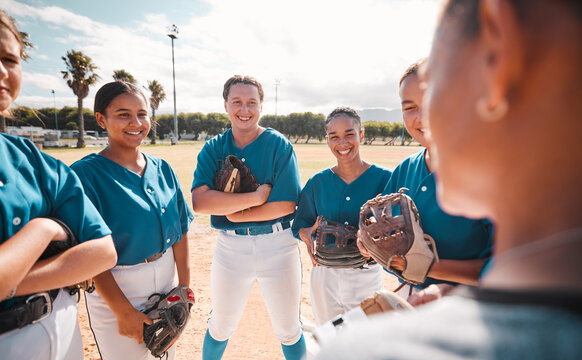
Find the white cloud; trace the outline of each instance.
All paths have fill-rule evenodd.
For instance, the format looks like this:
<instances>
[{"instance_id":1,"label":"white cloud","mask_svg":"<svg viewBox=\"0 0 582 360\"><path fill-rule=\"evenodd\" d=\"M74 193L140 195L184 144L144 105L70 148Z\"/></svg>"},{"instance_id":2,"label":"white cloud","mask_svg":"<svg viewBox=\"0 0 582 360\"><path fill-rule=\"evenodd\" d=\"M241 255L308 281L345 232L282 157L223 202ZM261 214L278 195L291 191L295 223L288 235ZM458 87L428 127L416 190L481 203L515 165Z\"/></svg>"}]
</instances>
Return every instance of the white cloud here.
<instances>
[{"instance_id":1,"label":"white cloud","mask_svg":"<svg viewBox=\"0 0 582 360\"><path fill-rule=\"evenodd\" d=\"M281 78L277 107L279 113L310 111L327 113L337 105L349 105L359 108L398 107L397 82L403 70L413 61L428 54L437 14L436 0L362 0L357 2L346 0L297 0L291 1L256 0L212 2L205 15L191 18L188 24L177 24L180 29L179 37L175 42L177 102L179 111L223 112L221 95L223 82L234 73L255 75L264 84L266 95L264 113L274 113L274 78ZM90 56L99 67L102 83L110 81L113 70L125 68L145 86L147 80L157 79L164 87L169 98L160 106L160 112L173 112L171 53L170 39L166 35L166 26L172 22L165 14L149 14L143 19L131 19L132 26L121 24L115 26L104 24L55 6L36 8L7 0L0 0L0 4L16 5L13 14L37 20L59 28L58 40ZM50 77L33 80L27 75L25 82L34 86L47 88Z\"/></svg>"}]
</instances>

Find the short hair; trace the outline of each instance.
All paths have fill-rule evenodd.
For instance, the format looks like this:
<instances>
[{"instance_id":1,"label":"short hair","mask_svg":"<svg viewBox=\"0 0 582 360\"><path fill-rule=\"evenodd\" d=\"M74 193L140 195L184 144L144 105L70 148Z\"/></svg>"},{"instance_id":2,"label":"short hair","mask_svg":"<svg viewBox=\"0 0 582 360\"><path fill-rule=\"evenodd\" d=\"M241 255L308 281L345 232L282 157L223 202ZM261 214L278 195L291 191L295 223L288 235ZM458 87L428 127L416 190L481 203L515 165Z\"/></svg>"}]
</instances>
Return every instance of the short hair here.
<instances>
[{"instance_id":1,"label":"short hair","mask_svg":"<svg viewBox=\"0 0 582 360\"><path fill-rule=\"evenodd\" d=\"M20 32L17 27L15 23L14 19L9 16L2 10L0 10L0 26L3 26L9 30L14 36L18 42L20 47L20 57L23 58L24 56L24 48Z\"/></svg>"},{"instance_id":2,"label":"short hair","mask_svg":"<svg viewBox=\"0 0 582 360\"><path fill-rule=\"evenodd\" d=\"M137 86L127 82L123 81L113 81L102 86L98 91L95 96L94 107L94 113L100 112L98 113L104 114L106 109L113 100L118 96L124 94L132 94L143 97L147 105L147 100L144 94Z\"/></svg>"},{"instance_id":3,"label":"short hair","mask_svg":"<svg viewBox=\"0 0 582 360\"><path fill-rule=\"evenodd\" d=\"M412 75L416 75L417 74L420 67L421 66L425 64L428 58L424 56L424 58L419 59L407 67L407 68L402 75L399 81L399 86L401 86L403 81L408 77Z\"/></svg>"},{"instance_id":4,"label":"short hair","mask_svg":"<svg viewBox=\"0 0 582 360\"><path fill-rule=\"evenodd\" d=\"M261 104L264 99L264 95L263 88L260 82L251 76L234 75L225 82L223 90L223 95L224 101L228 101L228 96L232 87L237 84L243 84L252 85L257 87L259 94Z\"/></svg>"},{"instance_id":5,"label":"short hair","mask_svg":"<svg viewBox=\"0 0 582 360\"><path fill-rule=\"evenodd\" d=\"M326 128L328 124L335 118L339 116L344 115L349 117L353 119L357 125L361 128L361 120L360 116L357 112L357 111L350 107L337 107L328 115L325 122L325 124Z\"/></svg>"},{"instance_id":6,"label":"short hair","mask_svg":"<svg viewBox=\"0 0 582 360\"><path fill-rule=\"evenodd\" d=\"M460 22L461 28L460 32L465 40L472 40L480 33L481 25L479 11L482 0L474 0L470 1L464 0L450 0L444 9L443 14L443 18L455 19ZM541 4L545 1L559 3L568 8L573 15L577 18L579 24L582 23L582 1L578 0L511 0L511 3L521 21L525 21L529 16L533 8Z\"/></svg>"}]
</instances>

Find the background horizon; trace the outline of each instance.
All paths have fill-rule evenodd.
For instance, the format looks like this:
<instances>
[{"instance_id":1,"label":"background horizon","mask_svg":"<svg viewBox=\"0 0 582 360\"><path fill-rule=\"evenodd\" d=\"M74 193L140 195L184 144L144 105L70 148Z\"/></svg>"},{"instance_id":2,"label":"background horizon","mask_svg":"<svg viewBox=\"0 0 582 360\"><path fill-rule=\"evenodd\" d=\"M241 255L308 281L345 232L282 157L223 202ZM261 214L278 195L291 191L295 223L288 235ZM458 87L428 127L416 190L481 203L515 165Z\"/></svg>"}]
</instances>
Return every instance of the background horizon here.
<instances>
[{"instance_id":1,"label":"background horizon","mask_svg":"<svg viewBox=\"0 0 582 360\"><path fill-rule=\"evenodd\" d=\"M23 62L23 80L21 92L15 104L34 108L76 106L76 98L60 74L65 67L62 57L71 49L84 52L97 66L101 80L92 88L83 105L91 109L95 92L101 85L112 80L113 70L124 69L134 76L140 86L146 86L148 80L158 80L164 87L167 97L156 114L173 114L171 42L166 28L175 23L180 30L175 45L177 112L223 112L222 87L227 78L235 74L253 75L262 83L265 91L263 115L301 112L328 113L337 106L350 106L362 111L363 120L386 121L381 118L367 118L369 114L388 114L400 108L397 87L400 76L408 65L429 52L438 11L436 0L363 0L356 5L347 0L298 0L293 2L254 0L243 2L228 0L218 2L179 0L167 4L149 0L116 2L108 0L98 2L67 0L56 1L38 0L0 0L0 7L16 20L21 31L28 33L35 48L30 51L31 60ZM275 104L275 80L280 79Z\"/></svg>"}]
</instances>

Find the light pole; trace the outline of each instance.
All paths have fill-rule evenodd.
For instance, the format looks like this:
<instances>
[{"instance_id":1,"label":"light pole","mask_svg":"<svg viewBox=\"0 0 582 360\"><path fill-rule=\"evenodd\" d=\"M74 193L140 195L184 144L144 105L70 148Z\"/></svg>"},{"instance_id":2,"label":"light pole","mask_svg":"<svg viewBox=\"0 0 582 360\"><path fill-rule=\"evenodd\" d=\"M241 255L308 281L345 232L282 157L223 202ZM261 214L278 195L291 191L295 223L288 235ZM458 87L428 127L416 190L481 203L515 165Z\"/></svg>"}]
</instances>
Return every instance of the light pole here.
<instances>
[{"instance_id":1,"label":"light pole","mask_svg":"<svg viewBox=\"0 0 582 360\"><path fill-rule=\"evenodd\" d=\"M275 123L277 120L277 110L278 92L278 86L279 86L281 82L280 79L275 79L276 96L275 101Z\"/></svg>"},{"instance_id":2,"label":"light pole","mask_svg":"<svg viewBox=\"0 0 582 360\"><path fill-rule=\"evenodd\" d=\"M53 97L54 107L54 111L55 125L57 132L58 130L58 122L56 108L56 104L55 93L54 89L52 90L51 90Z\"/></svg>"},{"instance_id":3,"label":"light pole","mask_svg":"<svg viewBox=\"0 0 582 360\"><path fill-rule=\"evenodd\" d=\"M174 108L174 137L171 142L174 146L178 141L178 126L176 108L176 93L175 76L174 53L174 40L177 39L178 27L174 24L168 28L169 33L167 35L171 38L172 50L172 58L173 80L173 86Z\"/></svg>"}]
</instances>

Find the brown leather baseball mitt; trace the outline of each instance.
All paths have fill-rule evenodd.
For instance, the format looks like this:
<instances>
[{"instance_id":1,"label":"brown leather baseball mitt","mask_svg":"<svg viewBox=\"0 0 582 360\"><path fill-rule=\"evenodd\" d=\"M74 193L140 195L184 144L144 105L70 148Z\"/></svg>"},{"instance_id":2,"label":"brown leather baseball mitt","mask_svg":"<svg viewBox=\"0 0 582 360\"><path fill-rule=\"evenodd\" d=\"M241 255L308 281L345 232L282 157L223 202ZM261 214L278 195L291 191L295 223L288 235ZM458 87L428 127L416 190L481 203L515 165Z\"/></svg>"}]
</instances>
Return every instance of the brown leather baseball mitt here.
<instances>
[{"instance_id":1,"label":"brown leather baseball mitt","mask_svg":"<svg viewBox=\"0 0 582 360\"><path fill-rule=\"evenodd\" d=\"M315 247L315 257L318 264L330 267L343 268L361 268L367 263L367 259L362 256L357 246L357 229L353 226L326 219L322 216L319 216L319 223L317 229L312 233L312 237Z\"/></svg>"},{"instance_id":2,"label":"brown leather baseball mitt","mask_svg":"<svg viewBox=\"0 0 582 360\"><path fill-rule=\"evenodd\" d=\"M222 166L217 172L213 180L214 189L225 192L243 193L255 191L259 186L259 184L247 166L239 159L233 155L229 155L223 162Z\"/></svg>"},{"instance_id":3,"label":"brown leather baseball mitt","mask_svg":"<svg viewBox=\"0 0 582 360\"><path fill-rule=\"evenodd\" d=\"M396 193L383 196L379 195L369 200L361 207L359 224L361 241L373 258L384 267L405 281L415 285L423 283L433 263L439 259L434 241L429 235L425 235L421 226L418 212L414 203L410 197L403 193L404 187ZM391 267L391 260L396 257L402 257L406 263L403 271L399 271ZM392 209L393 205L399 207L399 215L393 216Z\"/></svg>"}]
</instances>

